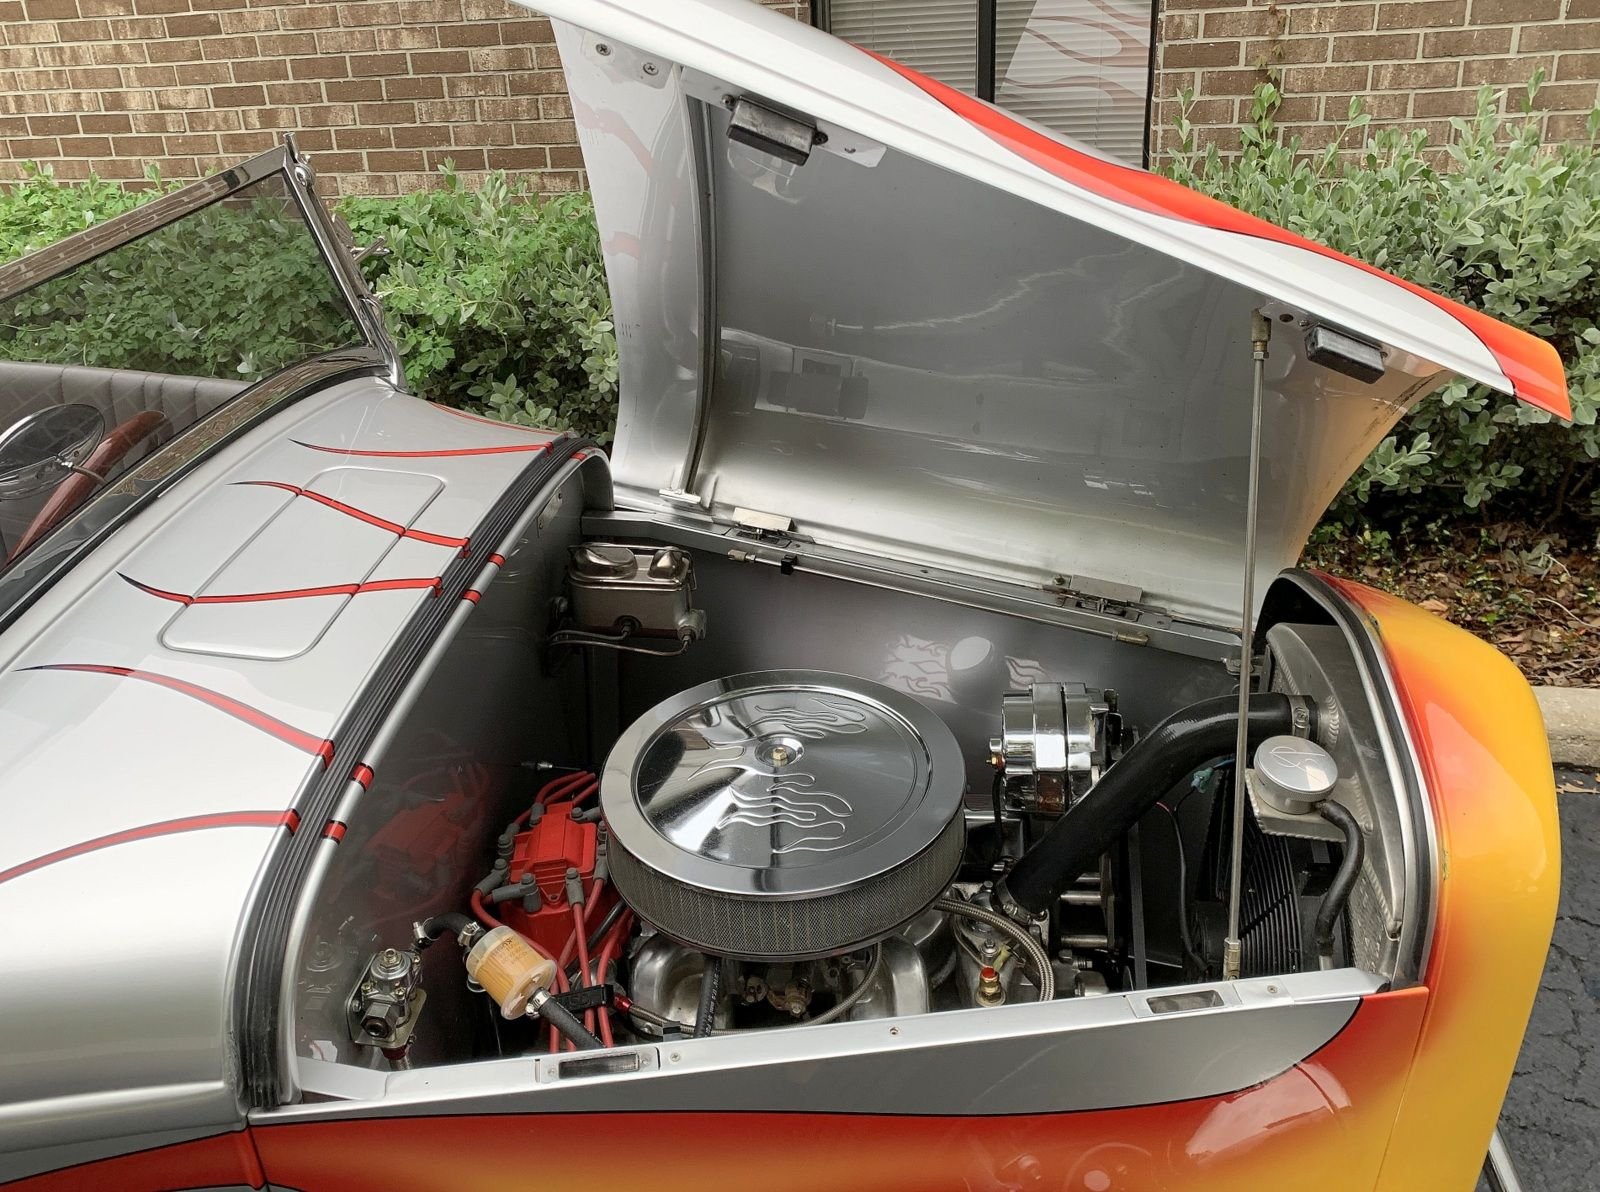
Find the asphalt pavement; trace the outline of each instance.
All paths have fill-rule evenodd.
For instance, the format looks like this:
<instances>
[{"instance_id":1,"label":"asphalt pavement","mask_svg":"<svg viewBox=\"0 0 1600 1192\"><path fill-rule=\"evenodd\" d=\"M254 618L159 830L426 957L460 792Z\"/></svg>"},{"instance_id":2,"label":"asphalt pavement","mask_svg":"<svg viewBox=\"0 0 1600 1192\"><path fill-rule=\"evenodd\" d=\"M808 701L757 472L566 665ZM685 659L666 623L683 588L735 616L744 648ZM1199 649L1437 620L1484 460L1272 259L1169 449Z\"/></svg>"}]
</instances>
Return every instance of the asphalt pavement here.
<instances>
[{"instance_id":1,"label":"asphalt pavement","mask_svg":"<svg viewBox=\"0 0 1600 1192\"><path fill-rule=\"evenodd\" d=\"M1592 773L1558 768L1563 855L1562 898L1541 988L1502 1111L1501 1128L1527 1192L1597 1192L1600 1188L1600 783ZM1481 979L1494 981L1494 972L1485 972Z\"/></svg>"}]
</instances>

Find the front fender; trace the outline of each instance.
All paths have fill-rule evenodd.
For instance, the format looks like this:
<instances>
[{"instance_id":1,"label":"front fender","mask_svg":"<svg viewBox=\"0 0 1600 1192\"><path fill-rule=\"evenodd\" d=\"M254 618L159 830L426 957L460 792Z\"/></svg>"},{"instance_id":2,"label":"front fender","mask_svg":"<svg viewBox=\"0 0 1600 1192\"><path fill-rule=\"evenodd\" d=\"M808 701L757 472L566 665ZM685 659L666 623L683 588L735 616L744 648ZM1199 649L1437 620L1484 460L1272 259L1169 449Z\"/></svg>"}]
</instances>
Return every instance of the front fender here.
<instances>
[{"instance_id":1,"label":"front fender","mask_svg":"<svg viewBox=\"0 0 1600 1192\"><path fill-rule=\"evenodd\" d=\"M1539 986L1559 896L1559 832L1554 779L1545 730L1532 690L1511 662L1488 644L1403 600L1352 582L1329 578L1325 581L1356 610L1384 653L1435 823L1438 864L1434 925L1422 979L1430 996L1378 1187L1382 1189L1472 1188L1483 1161Z\"/></svg>"}]
</instances>

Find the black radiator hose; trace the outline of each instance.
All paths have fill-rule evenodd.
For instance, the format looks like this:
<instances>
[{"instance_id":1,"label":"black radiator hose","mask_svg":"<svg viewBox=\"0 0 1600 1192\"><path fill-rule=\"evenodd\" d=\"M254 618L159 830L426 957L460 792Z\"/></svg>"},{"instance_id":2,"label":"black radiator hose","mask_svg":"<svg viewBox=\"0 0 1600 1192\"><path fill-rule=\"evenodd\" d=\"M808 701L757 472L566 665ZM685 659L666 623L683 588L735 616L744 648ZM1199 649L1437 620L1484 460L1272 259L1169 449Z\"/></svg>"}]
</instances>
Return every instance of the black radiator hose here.
<instances>
[{"instance_id":1,"label":"black radiator hose","mask_svg":"<svg viewBox=\"0 0 1600 1192\"><path fill-rule=\"evenodd\" d=\"M1238 697L1232 694L1194 703L1173 713L1106 770L1100 780L1031 846L997 885L998 904L1016 919L1045 913L1071 883L1098 864L1099 858L1177 784L1217 758L1232 757L1236 749ZM1295 708L1311 711L1310 701L1276 692L1250 696L1247 737L1252 747L1267 737L1295 732Z\"/></svg>"},{"instance_id":2,"label":"black radiator hose","mask_svg":"<svg viewBox=\"0 0 1600 1192\"><path fill-rule=\"evenodd\" d=\"M1336 926L1359 876L1364 854L1364 841L1359 823L1348 809L1333 800L1327 800L1317 809L1323 818L1341 829L1345 842L1340 865L1319 906L1315 921L1315 940L1321 956L1331 960Z\"/></svg>"}]
</instances>

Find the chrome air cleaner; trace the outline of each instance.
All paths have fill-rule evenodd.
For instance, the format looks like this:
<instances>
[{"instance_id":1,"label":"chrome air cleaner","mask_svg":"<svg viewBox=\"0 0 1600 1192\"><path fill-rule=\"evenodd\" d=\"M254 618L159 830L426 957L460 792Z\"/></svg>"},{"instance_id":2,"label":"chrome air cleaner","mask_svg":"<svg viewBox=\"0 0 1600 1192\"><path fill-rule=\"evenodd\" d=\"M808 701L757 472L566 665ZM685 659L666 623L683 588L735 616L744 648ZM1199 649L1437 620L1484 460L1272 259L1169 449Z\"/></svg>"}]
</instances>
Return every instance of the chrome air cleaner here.
<instances>
[{"instance_id":1,"label":"chrome air cleaner","mask_svg":"<svg viewBox=\"0 0 1600 1192\"><path fill-rule=\"evenodd\" d=\"M611 834L611 870L618 891L635 911L666 934L698 950L750 959L798 959L840 953L885 936L927 907L955 876L964 843L962 755L950 730L935 714L911 697L865 680L823 672L777 671L746 674L702 684L663 701L626 730L607 759L600 796Z\"/></svg>"}]
</instances>

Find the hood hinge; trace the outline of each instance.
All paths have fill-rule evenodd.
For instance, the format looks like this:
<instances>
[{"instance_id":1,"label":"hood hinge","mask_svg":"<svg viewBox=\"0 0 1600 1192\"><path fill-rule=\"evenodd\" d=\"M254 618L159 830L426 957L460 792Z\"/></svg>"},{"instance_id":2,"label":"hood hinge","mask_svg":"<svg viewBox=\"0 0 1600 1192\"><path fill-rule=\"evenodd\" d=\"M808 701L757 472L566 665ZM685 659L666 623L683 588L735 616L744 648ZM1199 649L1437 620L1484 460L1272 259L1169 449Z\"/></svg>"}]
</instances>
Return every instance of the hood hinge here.
<instances>
[{"instance_id":1,"label":"hood hinge","mask_svg":"<svg viewBox=\"0 0 1600 1192\"><path fill-rule=\"evenodd\" d=\"M1135 586L1083 576L1058 575L1043 585L1044 590L1055 596L1060 607L1077 609L1136 622L1150 616L1170 618L1170 610L1144 603L1142 589Z\"/></svg>"},{"instance_id":2,"label":"hood hinge","mask_svg":"<svg viewBox=\"0 0 1600 1192\"><path fill-rule=\"evenodd\" d=\"M737 531L740 535L762 539L775 539L789 537L794 527L794 520L786 515L739 507L735 507L732 513L732 520Z\"/></svg>"}]
</instances>

